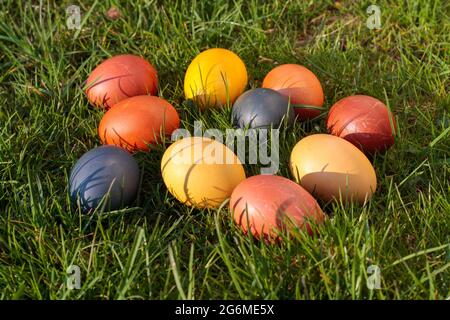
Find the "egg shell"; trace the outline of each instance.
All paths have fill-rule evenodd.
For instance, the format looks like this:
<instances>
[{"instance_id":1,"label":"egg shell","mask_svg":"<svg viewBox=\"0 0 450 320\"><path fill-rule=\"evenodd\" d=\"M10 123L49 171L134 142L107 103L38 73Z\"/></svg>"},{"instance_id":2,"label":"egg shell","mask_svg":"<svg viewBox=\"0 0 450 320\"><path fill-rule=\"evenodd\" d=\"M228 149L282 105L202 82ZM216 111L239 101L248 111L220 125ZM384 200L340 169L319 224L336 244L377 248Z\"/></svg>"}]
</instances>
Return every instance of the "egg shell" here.
<instances>
[{"instance_id":1,"label":"egg shell","mask_svg":"<svg viewBox=\"0 0 450 320\"><path fill-rule=\"evenodd\" d=\"M233 214L234 220L246 232L250 231L256 238L277 238L280 231L296 227L306 230L312 234L311 223L319 224L324 221L325 216L317 202L306 190L296 183L284 177L269 175L257 175L246 179L239 184L234 190L231 196L230 203L230 210Z\"/></svg>"},{"instance_id":2,"label":"egg shell","mask_svg":"<svg viewBox=\"0 0 450 320\"><path fill-rule=\"evenodd\" d=\"M315 134L302 139L296 144L291 153L290 162L291 171L297 182L298 182L313 195L325 201L329 201L333 199L340 200L340 196L344 202L355 200L362 204L366 199L369 200L376 189L377 182L375 171L369 160L361 151L348 141L332 135L324 134Z\"/></svg>"},{"instance_id":3,"label":"egg shell","mask_svg":"<svg viewBox=\"0 0 450 320\"><path fill-rule=\"evenodd\" d=\"M394 137L396 125L394 117L385 104L379 100L370 96L362 95L354 95L342 99L333 105L329 112L327 120L327 129L332 134L338 136L347 140L362 150L367 154L371 155L377 152L384 152L394 144Z\"/></svg>"},{"instance_id":4,"label":"egg shell","mask_svg":"<svg viewBox=\"0 0 450 320\"><path fill-rule=\"evenodd\" d=\"M322 86L319 80L315 74L304 66L293 64L283 64L272 69L265 77L263 81L262 87L273 89L277 91L290 99L290 103L293 105L296 115L299 120L305 120L317 117L322 111L315 108L307 107L309 106L321 108L324 102L324 95Z\"/></svg>"},{"instance_id":5,"label":"egg shell","mask_svg":"<svg viewBox=\"0 0 450 320\"><path fill-rule=\"evenodd\" d=\"M180 120L177 111L170 103L163 99L158 97L145 95L132 97L121 101L105 113L99 125L98 133L103 144L116 145L124 148L131 152L139 150L144 151L149 151L149 145L161 142L163 136L169 135L179 127Z\"/></svg>"},{"instance_id":6,"label":"egg shell","mask_svg":"<svg viewBox=\"0 0 450 320\"><path fill-rule=\"evenodd\" d=\"M232 102L244 91L248 81L247 71L244 62L236 54L229 50L220 48L212 48L204 51L197 55L190 64L186 72L184 80L184 91L186 99L191 99L202 109L209 107L220 107Z\"/></svg>"},{"instance_id":7,"label":"egg shell","mask_svg":"<svg viewBox=\"0 0 450 320\"><path fill-rule=\"evenodd\" d=\"M126 54L112 57L104 61L93 70L86 81L86 94L91 104L95 106L108 109L117 103L127 98L139 95L155 95L157 92L158 78L156 69L147 61L143 58L135 55Z\"/></svg>"},{"instance_id":8,"label":"egg shell","mask_svg":"<svg viewBox=\"0 0 450 320\"><path fill-rule=\"evenodd\" d=\"M79 204L84 211L88 211L96 208L101 202L105 197L105 208L112 210L122 208L132 203L136 198L140 177L139 168L133 157L123 149L115 146L100 146L85 153L76 163L70 173L69 190L72 203Z\"/></svg>"},{"instance_id":9,"label":"egg shell","mask_svg":"<svg viewBox=\"0 0 450 320\"><path fill-rule=\"evenodd\" d=\"M161 165L161 171L164 182L171 194L181 202L187 205L199 208L217 208L230 196L233 190L245 177L244 168L236 155L230 149L220 142L208 138L198 137L184 138L174 143L167 149L162 158Z\"/></svg>"},{"instance_id":10,"label":"egg shell","mask_svg":"<svg viewBox=\"0 0 450 320\"><path fill-rule=\"evenodd\" d=\"M289 99L274 90L262 88L255 88L257 89L248 90L237 99L233 106L232 113L233 125L242 128L266 128L272 126L278 128L284 120L291 126L295 120L295 116L293 108L289 106Z\"/></svg>"}]
</instances>

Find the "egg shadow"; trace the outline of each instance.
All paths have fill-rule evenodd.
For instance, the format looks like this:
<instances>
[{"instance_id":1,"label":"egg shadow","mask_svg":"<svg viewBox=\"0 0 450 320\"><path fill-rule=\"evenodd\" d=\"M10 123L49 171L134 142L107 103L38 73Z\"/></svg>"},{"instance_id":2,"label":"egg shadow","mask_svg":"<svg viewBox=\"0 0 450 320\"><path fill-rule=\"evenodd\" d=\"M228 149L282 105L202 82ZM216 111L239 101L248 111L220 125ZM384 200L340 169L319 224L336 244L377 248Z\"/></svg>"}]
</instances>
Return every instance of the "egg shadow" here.
<instances>
[{"instance_id":1,"label":"egg shadow","mask_svg":"<svg viewBox=\"0 0 450 320\"><path fill-rule=\"evenodd\" d=\"M338 128L336 123L331 124L327 126L328 131L348 141L354 145L359 149L365 153L365 155L372 159L374 154L378 152L381 153L388 149L390 145L394 144L394 139L392 135L390 136L385 134L369 132L355 132L344 135L342 135L343 131L347 128L347 126L361 118L366 116L368 112L361 112L348 119L343 125Z\"/></svg>"},{"instance_id":2,"label":"egg shadow","mask_svg":"<svg viewBox=\"0 0 450 320\"><path fill-rule=\"evenodd\" d=\"M364 152L366 156L367 156L372 160L375 153L382 153L387 150L390 146L394 144L394 140L393 136L385 135L386 134L372 133L359 132L355 133L348 134L341 137L350 142Z\"/></svg>"},{"instance_id":3,"label":"egg shadow","mask_svg":"<svg viewBox=\"0 0 450 320\"><path fill-rule=\"evenodd\" d=\"M313 229L314 231L313 225L316 225L318 223L312 217L306 216L310 213L310 209L306 206L301 208L302 216L302 224L298 225L295 219L291 218L290 214L286 213L287 208L298 201L297 197L292 197L279 204L275 214L276 214L277 228L284 232L288 230L297 229L307 232L310 236L314 235ZM320 209L316 208L316 213Z\"/></svg>"},{"instance_id":4,"label":"egg shadow","mask_svg":"<svg viewBox=\"0 0 450 320\"><path fill-rule=\"evenodd\" d=\"M301 178L300 185L310 191L311 195L319 198L323 201L328 202L335 200L341 200L345 203L352 202L352 201L363 202L365 198L368 198L372 195L367 193L363 195L357 193L353 194L349 187L354 179L358 179L358 175L352 174L347 174L335 172L330 172L318 171L316 172L308 173ZM334 197L335 194L339 194L339 198ZM316 188L319 184L321 188ZM371 190L372 194L376 190Z\"/></svg>"}]
</instances>

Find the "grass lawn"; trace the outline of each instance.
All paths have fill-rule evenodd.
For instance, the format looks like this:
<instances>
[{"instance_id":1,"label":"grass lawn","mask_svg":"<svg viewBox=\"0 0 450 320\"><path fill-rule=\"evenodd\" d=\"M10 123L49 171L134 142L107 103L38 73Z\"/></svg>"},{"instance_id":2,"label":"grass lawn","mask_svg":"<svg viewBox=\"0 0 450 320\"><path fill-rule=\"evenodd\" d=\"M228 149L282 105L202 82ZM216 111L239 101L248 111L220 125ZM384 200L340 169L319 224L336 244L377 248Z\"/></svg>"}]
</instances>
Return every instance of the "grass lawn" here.
<instances>
[{"instance_id":1,"label":"grass lawn","mask_svg":"<svg viewBox=\"0 0 450 320\"><path fill-rule=\"evenodd\" d=\"M69 299L444 299L450 298L450 253L449 154L450 2L443 0L419 1L376 1L381 10L381 30L371 30L366 27L368 1L258 1L252 0L216 1L57 1L27 1L5 0L0 2L0 298ZM70 207L67 184L71 167L84 152L100 144L96 129L103 112L90 106L81 88L90 71L105 58L122 53L138 54L148 59L159 70L160 94L178 109L183 128L192 129L194 120L202 119L204 128L230 128L231 107L202 113L183 99L183 76L190 61L202 50L214 47L230 48L245 61L249 75L249 88L259 87L266 73L279 63L296 63L305 65L318 75L324 88L327 109L343 97L357 93L371 95L384 101L396 114L399 131L395 145L384 155L378 155L373 159L378 181L378 191L366 206L320 203L329 218L319 229L320 237L312 237L300 232L289 235L279 244L267 244L245 236L233 222L226 206L219 210L197 210L182 205L168 193L160 175L160 161L165 147L146 153L135 154L142 172L142 182L135 206L123 210L85 215ZM288 166L290 151L298 140L311 133L326 132L323 117L307 123L296 123L294 128L280 134L280 175L292 178ZM81 6L82 29L69 30L66 26L66 8L72 3ZM78 264L81 271L81 289L72 291L66 287L67 267ZM369 290L366 284L370 265L378 266L381 273L381 289ZM115 21L104 16L112 5L119 8L123 16ZM247 176L260 172L255 165L246 167Z\"/></svg>"}]
</instances>

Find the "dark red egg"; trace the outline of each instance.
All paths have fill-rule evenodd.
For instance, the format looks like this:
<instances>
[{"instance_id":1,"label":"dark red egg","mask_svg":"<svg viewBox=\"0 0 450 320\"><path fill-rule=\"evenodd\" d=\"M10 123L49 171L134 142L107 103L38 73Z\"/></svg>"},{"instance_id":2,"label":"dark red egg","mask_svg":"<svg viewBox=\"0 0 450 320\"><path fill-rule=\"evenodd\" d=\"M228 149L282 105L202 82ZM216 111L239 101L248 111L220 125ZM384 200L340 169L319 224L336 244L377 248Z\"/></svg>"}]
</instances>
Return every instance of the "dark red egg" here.
<instances>
[{"instance_id":1,"label":"dark red egg","mask_svg":"<svg viewBox=\"0 0 450 320\"><path fill-rule=\"evenodd\" d=\"M99 135L103 144L114 145L124 148L131 152L139 150L144 151L149 151L149 145L155 144L160 142L164 136L168 136L179 127L180 120L177 111L170 103L163 99L155 96L136 96L121 101L105 113L99 125Z\"/></svg>"},{"instance_id":2,"label":"dark red egg","mask_svg":"<svg viewBox=\"0 0 450 320\"><path fill-rule=\"evenodd\" d=\"M256 238L277 239L280 231L296 227L312 232L311 223L319 224L324 221L325 216L315 199L302 187L296 183L284 177L269 175L257 175L249 178L243 181L236 187L231 195L230 204L230 209L233 214L235 222L246 232L250 231Z\"/></svg>"},{"instance_id":3,"label":"dark red egg","mask_svg":"<svg viewBox=\"0 0 450 320\"><path fill-rule=\"evenodd\" d=\"M108 109L117 103L127 98L139 95L155 95L157 91L158 81L157 71L150 63L141 57L133 55L127 54L115 56L104 61L93 70L87 80L86 85L86 94L91 104L99 107Z\"/></svg>"},{"instance_id":4,"label":"dark red egg","mask_svg":"<svg viewBox=\"0 0 450 320\"><path fill-rule=\"evenodd\" d=\"M394 137L396 129L396 124L393 115L384 103L377 99L370 96L362 95L354 95L342 99L333 105L329 112L327 120L327 128L330 133L339 137L346 139L367 154L371 155L377 152L384 152L394 144Z\"/></svg>"}]
</instances>

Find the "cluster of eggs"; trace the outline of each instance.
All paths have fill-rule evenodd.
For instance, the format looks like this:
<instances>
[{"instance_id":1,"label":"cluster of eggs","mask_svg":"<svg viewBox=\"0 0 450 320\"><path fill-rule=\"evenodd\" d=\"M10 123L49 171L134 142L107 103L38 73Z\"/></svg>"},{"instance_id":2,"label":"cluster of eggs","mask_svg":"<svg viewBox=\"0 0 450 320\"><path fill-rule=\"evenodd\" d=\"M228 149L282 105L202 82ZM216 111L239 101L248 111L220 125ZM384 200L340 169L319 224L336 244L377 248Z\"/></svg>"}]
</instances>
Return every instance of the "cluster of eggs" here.
<instances>
[{"instance_id":1,"label":"cluster of eggs","mask_svg":"<svg viewBox=\"0 0 450 320\"><path fill-rule=\"evenodd\" d=\"M162 178L169 192L182 203L199 208L218 208L230 199L229 207L236 223L256 237L277 238L280 231L294 227L313 232L313 225L323 223L325 216L316 199L326 202L335 199L363 203L369 199L376 190L377 182L375 171L368 157L377 152L384 152L394 143L395 121L387 106L371 96L355 95L340 100L330 109L326 123L329 134L314 134L301 139L292 150L289 163L294 182L284 177L269 175L258 175L247 178L242 163L233 151L218 141L203 137L184 138L171 144L162 156L161 165ZM70 180L71 197L86 210L97 208L102 202L112 210L131 204L137 193L140 176L138 167L131 154L136 151L150 151L149 146L160 142L178 128L180 121L177 111L168 101L155 96L158 84L156 69L142 58L130 55L123 55L108 59L98 66L88 78L86 93L90 103L107 110L99 124L99 136L105 146L91 150L81 157L72 170ZM232 104L232 125L241 128L267 128L293 125L295 121L313 119L323 112L324 94L321 84L316 75L304 66L289 64L277 66L268 73L262 83L262 87L246 91L248 77L245 65L237 55L229 50L216 48L203 51L190 64L185 74L184 95L202 109L217 108Z\"/></svg>"}]
</instances>

